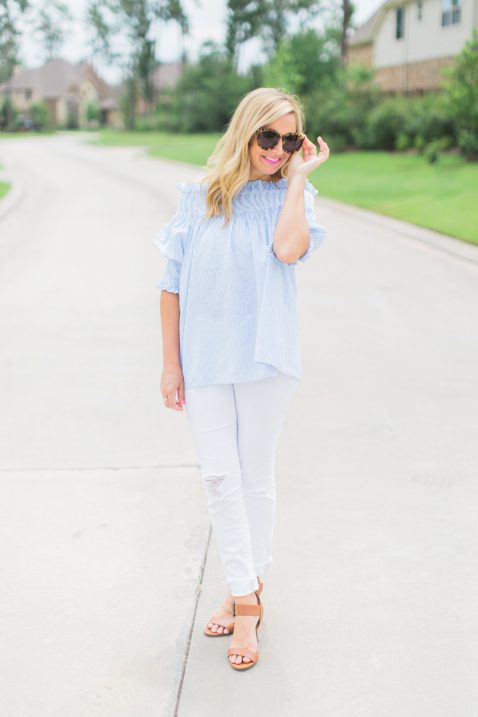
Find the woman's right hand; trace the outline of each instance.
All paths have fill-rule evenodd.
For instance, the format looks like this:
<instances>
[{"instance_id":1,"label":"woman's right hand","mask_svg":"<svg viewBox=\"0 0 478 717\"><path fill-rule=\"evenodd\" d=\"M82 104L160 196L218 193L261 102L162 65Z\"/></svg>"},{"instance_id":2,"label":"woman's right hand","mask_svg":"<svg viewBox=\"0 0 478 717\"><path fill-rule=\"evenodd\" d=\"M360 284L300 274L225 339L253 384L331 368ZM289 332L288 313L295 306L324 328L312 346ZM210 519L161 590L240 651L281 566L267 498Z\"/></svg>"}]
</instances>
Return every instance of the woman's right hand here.
<instances>
[{"instance_id":1,"label":"woman's right hand","mask_svg":"<svg viewBox=\"0 0 478 717\"><path fill-rule=\"evenodd\" d=\"M175 410L182 411L185 403L184 379L182 370L180 364L171 364L163 366L160 388L163 398L165 407Z\"/></svg>"}]
</instances>

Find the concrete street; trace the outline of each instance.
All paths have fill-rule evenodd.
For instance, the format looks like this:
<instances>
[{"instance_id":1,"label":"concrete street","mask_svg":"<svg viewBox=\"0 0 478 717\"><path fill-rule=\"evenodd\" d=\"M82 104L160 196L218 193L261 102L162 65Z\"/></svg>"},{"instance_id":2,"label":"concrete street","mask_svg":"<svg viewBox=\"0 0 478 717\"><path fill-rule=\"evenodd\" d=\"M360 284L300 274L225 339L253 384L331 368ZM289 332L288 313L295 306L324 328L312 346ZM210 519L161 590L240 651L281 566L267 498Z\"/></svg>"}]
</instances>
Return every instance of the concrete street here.
<instances>
[{"instance_id":1,"label":"concrete street","mask_svg":"<svg viewBox=\"0 0 478 717\"><path fill-rule=\"evenodd\" d=\"M174 211L180 196L174 183L193 179L199 168L147 157L142 149L88 146L89 133L0 140L0 163L15 182L15 194L0 201L0 642L1 704L4 717L223 717L478 717L478 519L478 249L432 233L317 197L317 217L330 231L324 246L296 270L299 293L303 378L283 428L276 468L278 503L274 561L264 587L264 624L259 630L260 663L242 675L229 667L226 654L230 638L208 639L201 632L225 594L223 574L207 514L206 497L185 414L164 409L159 387L162 361L158 279L165 264L151 239Z\"/></svg>"}]
</instances>

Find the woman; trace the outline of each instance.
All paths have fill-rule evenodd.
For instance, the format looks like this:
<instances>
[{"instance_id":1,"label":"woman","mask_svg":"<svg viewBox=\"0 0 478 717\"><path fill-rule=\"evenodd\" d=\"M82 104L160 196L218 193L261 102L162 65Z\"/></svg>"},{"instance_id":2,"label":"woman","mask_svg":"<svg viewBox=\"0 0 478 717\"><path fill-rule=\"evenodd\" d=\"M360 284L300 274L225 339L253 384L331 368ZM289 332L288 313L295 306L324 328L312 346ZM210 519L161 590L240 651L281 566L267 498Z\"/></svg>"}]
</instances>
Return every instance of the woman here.
<instances>
[{"instance_id":1,"label":"woman","mask_svg":"<svg viewBox=\"0 0 478 717\"><path fill-rule=\"evenodd\" d=\"M257 88L242 98L206 166L208 172L198 180L175 185L183 192L178 210L153 241L168 260L158 287L161 291L161 315L163 342L163 368L160 388L167 408L186 411L200 462L210 519L230 592L203 632L211 637L233 634L227 657L233 669L248 669L258 662L257 633L264 612L260 596L265 571L272 561L272 541L275 512L274 463L278 439L288 407L300 381L299 332L297 318L295 266L308 259L325 238L326 230L316 223L313 204L316 191L306 177L329 157L328 145L318 136L319 151L303 132L303 111L297 98L274 88Z\"/></svg>"}]
</instances>

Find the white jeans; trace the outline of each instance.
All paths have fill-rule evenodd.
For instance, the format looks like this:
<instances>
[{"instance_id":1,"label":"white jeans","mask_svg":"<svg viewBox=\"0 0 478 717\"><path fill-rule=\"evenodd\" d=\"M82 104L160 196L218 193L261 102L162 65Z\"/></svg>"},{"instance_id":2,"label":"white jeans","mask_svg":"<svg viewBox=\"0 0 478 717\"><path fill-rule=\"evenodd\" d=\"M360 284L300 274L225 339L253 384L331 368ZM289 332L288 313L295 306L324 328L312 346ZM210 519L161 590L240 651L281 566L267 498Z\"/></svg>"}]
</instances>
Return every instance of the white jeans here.
<instances>
[{"instance_id":1,"label":"white jeans","mask_svg":"<svg viewBox=\"0 0 478 717\"><path fill-rule=\"evenodd\" d=\"M272 562L272 544L276 505L276 494L274 468L277 444L287 410L299 383L297 378L281 372L277 375L254 381L193 387L185 390L185 407L198 455L207 496L208 509L214 535L224 568L225 578L233 596L243 596L258 589L258 576L264 577L266 566Z\"/></svg>"}]
</instances>

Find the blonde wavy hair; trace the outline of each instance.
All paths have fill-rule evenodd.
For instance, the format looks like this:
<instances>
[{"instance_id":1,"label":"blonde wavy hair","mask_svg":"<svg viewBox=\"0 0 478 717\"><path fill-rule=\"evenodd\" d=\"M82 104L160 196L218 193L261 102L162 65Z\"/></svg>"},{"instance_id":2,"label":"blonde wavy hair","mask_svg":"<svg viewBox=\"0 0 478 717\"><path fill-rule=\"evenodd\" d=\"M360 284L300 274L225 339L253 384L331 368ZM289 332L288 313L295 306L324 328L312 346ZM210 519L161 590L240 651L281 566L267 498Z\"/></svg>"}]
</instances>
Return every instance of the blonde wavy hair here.
<instances>
[{"instance_id":1,"label":"blonde wavy hair","mask_svg":"<svg viewBox=\"0 0 478 717\"><path fill-rule=\"evenodd\" d=\"M289 113L295 114L297 132L303 132L304 116L300 101L296 95L291 95L277 88L260 87L249 92L243 97L235 110L224 134L219 140L203 168L207 171L206 175L201 177L200 183L207 183L206 206L205 219L224 214L225 225L232 219L233 199L249 180L250 168L249 148L255 139L255 133L259 128L272 122ZM289 161L292 153L283 166L271 177L272 182L287 177Z\"/></svg>"}]
</instances>

